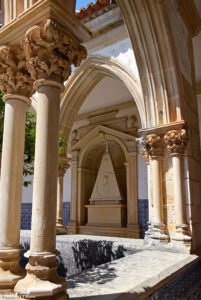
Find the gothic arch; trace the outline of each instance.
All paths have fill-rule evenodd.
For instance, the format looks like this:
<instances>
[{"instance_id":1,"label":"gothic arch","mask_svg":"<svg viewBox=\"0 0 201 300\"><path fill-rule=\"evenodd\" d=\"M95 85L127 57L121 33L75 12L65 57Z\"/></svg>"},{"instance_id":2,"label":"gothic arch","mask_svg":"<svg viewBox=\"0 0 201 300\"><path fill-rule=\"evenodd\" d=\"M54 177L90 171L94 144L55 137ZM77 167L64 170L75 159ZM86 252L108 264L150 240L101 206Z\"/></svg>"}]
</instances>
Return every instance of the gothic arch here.
<instances>
[{"instance_id":1,"label":"gothic arch","mask_svg":"<svg viewBox=\"0 0 201 300\"><path fill-rule=\"evenodd\" d=\"M156 125L167 124L172 122L179 121L183 119L184 110L182 106L182 92L181 83L179 72L178 61L170 28L166 6L168 5L166 1L138 0L116 0L120 9L126 25L133 48L138 66L144 98L145 99L146 109L150 116L156 120ZM154 109L154 105L156 105L158 109ZM154 125L151 123L150 127Z\"/></svg>"},{"instance_id":2,"label":"gothic arch","mask_svg":"<svg viewBox=\"0 0 201 300\"><path fill-rule=\"evenodd\" d=\"M125 85L128 89L133 97L139 112L141 123L142 128L147 127L148 117L146 113L145 106L142 94L141 89L140 83L136 81L131 74L123 65L119 63L114 60L100 56L90 56L71 77L66 83L65 90L63 94L61 106L60 125L62 128L66 128L65 136L70 134L67 131L71 129L74 121L81 106L84 102L86 98L93 88L106 76L112 77L121 80Z\"/></svg>"}]
</instances>

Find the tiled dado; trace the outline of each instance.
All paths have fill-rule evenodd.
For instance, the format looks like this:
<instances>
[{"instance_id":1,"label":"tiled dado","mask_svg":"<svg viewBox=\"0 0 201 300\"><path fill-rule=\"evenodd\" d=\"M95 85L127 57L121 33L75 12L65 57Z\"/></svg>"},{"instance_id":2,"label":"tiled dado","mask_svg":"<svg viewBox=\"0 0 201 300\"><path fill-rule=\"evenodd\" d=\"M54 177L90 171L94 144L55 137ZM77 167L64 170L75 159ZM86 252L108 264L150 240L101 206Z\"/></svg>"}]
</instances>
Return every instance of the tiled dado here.
<instances>
[{"instance_id":1,"label":"tiled dado","mask_svg":"<svg viewBox=\"0 0 201 300\"><path fill-rule=\"evenodd\" d=\"M32 207L32 203L22 203L22 207L21 222L21 229L27 229L27 230L31 229L31 225ZM67 224L70 218L70 203L68 202L64 202L63 205L63 220L65 225Z\"/></svg>"},{"instance_id":2,"label":"tiled dado","mask_svg":"<svg viewBox=\"0 0 201 300\"><path fill-rule=\"evenodd\" d=\"M146 199L140 199L138 202L138 211L139 223L141 230L141 236L143 239L145 231L147 230L148 214L148 200ZM22 207L21 224L21 229L30 229L31 227L32 204L33 203L22 203ZM70 218L70 203L68 202L64 202L63 205L63 220L65 225L69 223L68 222Z\"/></svg>"},{"instance_id":3,"label":"tiled dado","mask_svg":"<svg viewBox=\"0 0 201 300\"><path fill-rule=\"evenodd\" d=\"M148 226L148 200L146 199L139 199L138 202L138 215L139 225L141 229L141 236L139 237L144 238L145 232L146 230L147 232Z\"/></svg>"}]
</instances>

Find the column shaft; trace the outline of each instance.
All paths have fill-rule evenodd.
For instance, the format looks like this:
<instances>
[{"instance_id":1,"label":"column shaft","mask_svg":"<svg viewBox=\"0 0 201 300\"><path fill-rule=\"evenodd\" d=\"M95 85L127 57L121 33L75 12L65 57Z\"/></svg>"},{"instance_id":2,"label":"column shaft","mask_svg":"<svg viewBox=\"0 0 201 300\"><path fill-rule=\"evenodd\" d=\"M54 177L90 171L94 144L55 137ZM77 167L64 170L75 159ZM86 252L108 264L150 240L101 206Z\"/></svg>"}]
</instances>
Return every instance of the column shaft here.
<instances>
[{"instance_id":1,"label":"column shaft","mask_svg":"<svg viewBox=\"0 0 201 300\"><path fill-rule=\"evenodd\" d=\"M77 203L78 189L80 188L78 184L78 152L76 151L72 153L71 168L71 198L70 221L68 225L68 232L73 234L77 233L77 221L78 211Z\"/></svg>"},{"instance_id":2,"label":"column shaft","mask_svg":"<svg viewBox=\"0 0 201 300\"><path fill-rule=\"evenodd\" d=\"M0 197L0 211L1 212L0 223L0 288L12 288L16 282L21 278L22 272L19 267L20 251L21 250L20 243L21 208L23 177L24 150L25 128L25 124L27 104L29 103L29 99L25 97L17 95L9 95L4 97L6 102L5 107L3 142L1 166ZM4 275L3 271L7 271Z\"/></svg>"},{"instance_id":3,"label":"column shaft","mask_svg":"<svg viewBox=\"0 0 201 300\"><path fill-rule=\"evenodd\" d=\"M58 176L57 181L57 214L56 219L57 217L57 223L58 223L62 222L63 224L63 183L64 177L62 176Z\"/></svg>"},{"instance_id":4,"label":"column shaft","mask_svg":"<svg viewBox=\"0 0 201 300\"><path fill-rule=\"evenodd\" d=\"M179 226L185 224L183 208L182 186L181 173L181 157L180 159L179 155L174 155L172 156L173 170L173 179L174 191L175 203L176 221L176 225Z\"/></svg>"},{"instance_id":5,"label":"column shaft","mask_svg":"<svg viewBox=\"0 0 201 300\"><path fill-rule=\"evenodd\" d=\"M152 218L152 207L153 205L151 187L151 169L149 161L147 164L147 181L148 189L147 187L148 191L148 208L149 212L148 217L149 218L148 222L150 225Z\"/></svg>"},{"instance_id":6,"label":"column shaft","mask_svg":"<svg viewBox=\"0 0 201 300\"><path fill-rule=\"evenodd\" d=\"M57 163L58 153L58 134L60 102L60 88L57 86L43 84L38 89L37 120L36 135L35 158L35 170L34 174L33 197L32 222L31 241L31 252L55 252L56 244L56 220L57 176L57 171L58 167Z\"/></svg>"},{"instance_id":7,"label":"column shaft","mask_svg":"<svg viewBox=\"0 0 201 300\"><path fill-rule=\"evenodd\" d=\"M136 155L135 153L133 154L128 154L128 161L126 164L126 170L127 174L126 178L127 182L127 224L128 230L133 231L133 235L136 237L139 237L139 233L138 214L137 191L137 183L136 162Z\"/></svg>"},{"instance_id":8,"label":"column shaft","mask_svg":"<svg viewBox=\"0 0 201 300\"><path fill-rule=\"evenodd\" d=\"M182 161L183 161L182 157L185 151L187 144L188 139L188 135L186 129L180 129L178 130L174 130L168 131L164 137L164 140L167 145L168 150L171 152L172 159L173 173L173 181L174 199L175 217L175 221L176 233L172 234L172 239L177 241L182 242L188 246L190 246L191 242L191 238L189 235L189 230L186 219L184 201L183 189L182 184L183 184L182 175Z\"/></svg>"},{"instance_id":9,"label":"column shaft","mask_svg":"<svg viewBox=\"0 0 201 300\"><path fill-rule=\"evenodd\" d=\"M153 157L151 161L152 169L152 174L153 192L153 199L154 211L153 220L155 224L162 224L163 216L161 204L162 191L161 190L161 182L160 165L160 161L158 157Z\"/></svg>"}]
</instances>

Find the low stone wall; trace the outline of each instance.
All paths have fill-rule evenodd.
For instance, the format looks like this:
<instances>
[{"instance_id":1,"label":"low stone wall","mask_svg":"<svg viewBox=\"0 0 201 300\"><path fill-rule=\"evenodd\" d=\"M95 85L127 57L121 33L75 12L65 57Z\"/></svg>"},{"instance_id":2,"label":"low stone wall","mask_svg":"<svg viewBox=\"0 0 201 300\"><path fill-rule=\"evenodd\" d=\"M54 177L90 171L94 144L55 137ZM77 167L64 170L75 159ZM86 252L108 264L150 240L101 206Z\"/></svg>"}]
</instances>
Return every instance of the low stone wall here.
<instances>
[{"instance_id":1,"label":"low stone wall","mask_svg":"<svg viewBox=\"0 0 201 300\"><path fill-rule=\"evenodd\" d=\"M65 235L61 236L57 236L57 248L60 252L60 256L58 257L59 263L59 273L64 276L68 276L79 273L83 271L97 266L141 251L143 246L143 240L139 240L119 238L104 237L79 235ZM25 249L25 253L29 249L30 241L30 231L21 231L21 242ZM22 262L25 266L27 260L23 258Z\"/></svg>"}]
</instances>

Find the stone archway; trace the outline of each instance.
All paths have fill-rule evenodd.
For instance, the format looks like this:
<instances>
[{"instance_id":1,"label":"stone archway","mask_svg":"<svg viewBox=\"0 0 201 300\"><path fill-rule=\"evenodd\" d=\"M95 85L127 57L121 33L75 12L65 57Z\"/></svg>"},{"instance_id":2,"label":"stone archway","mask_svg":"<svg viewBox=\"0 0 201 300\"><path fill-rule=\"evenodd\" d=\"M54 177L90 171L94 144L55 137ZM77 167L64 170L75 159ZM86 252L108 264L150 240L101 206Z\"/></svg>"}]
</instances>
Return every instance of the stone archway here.
<instances>
[{"instance_id":1,"label":"stone archway","mask_svg":"<svg viewBox=\"0 0 201 300\"><path fill-rule=\"evenodd\" d=\"M66 128L65 132L65 136L68 138L74 121L80 108L88 95L95 86L106 76L112 77L118 79L123 82L130 92L135 102L140 116L141 126L143 128L147 127L150 119L146 112L145 104L143 98L140 84L126 68L121 64L111 59L99 56L90 56L80 67L72 76L68 81L65 87L65 92L63 93L61 106L60 125L62 128ZM152 120L153 126L154 126L156 120ZM154 109L157 109L156 105Z\"/></svg>"}]
</instances>

